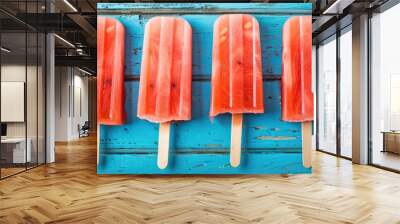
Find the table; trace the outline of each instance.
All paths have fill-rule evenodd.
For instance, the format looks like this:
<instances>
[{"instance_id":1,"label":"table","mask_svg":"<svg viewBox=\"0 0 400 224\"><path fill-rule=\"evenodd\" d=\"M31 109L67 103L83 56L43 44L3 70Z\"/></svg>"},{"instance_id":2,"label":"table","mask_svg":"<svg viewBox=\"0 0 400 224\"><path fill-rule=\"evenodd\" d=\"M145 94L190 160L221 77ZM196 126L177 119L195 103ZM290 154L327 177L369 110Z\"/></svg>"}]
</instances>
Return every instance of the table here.
<instances>
[{"instance_id":1,"label":"table","mask_svg":"<svg viewBox=\"0 0 400 224\"><path fill-rule=\"evenodd\" d=\"M12 163L16 164L20 163L31 162L32 155L31 154L31 147L32 143L30 138L24 139L26 138L4 138L6 139L1 139L2 151L2 157L6 159L6 163ZM26 150L25 152L25 145L27 145ZM13 155L11 156L7 156L11 154ZM28 144L25 143L27 142Z\"/></svg>"},{"instance_id":2,"label":"table","mask_svg":"<svg viewBox=\"0 0 400 224\"><path fill-rule=\"evenodd\" d=\"M383 152L390 152L398 154L400 154L400 131L384 131L380 133L383 133Z\"/></svg>"}]
</instances>

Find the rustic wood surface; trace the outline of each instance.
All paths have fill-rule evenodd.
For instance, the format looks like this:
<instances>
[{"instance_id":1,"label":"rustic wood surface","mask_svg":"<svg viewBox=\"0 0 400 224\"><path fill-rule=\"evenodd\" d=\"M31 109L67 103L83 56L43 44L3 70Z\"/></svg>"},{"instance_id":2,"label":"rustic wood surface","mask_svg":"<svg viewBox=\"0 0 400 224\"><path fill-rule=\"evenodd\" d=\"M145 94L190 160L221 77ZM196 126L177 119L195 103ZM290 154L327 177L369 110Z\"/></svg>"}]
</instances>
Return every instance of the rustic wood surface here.
<instances>
[{"instance_id":1,"label":"rustic wood surface","mask_svg":"<svg viewBox=\"0 0 400 224\"><path fill-rule=\"evenodd\" d=\"M67 144L58 144L56 150L57 163L43 166L4 180L0 181L0 223L151 223L320 223L362 223L381 224L400 223L400 175L368 166L353 165L350 161L319 153L314 154L314 172L310 175L173 175L168 176L104 175L96 175L96 135Z\"/></svg>"},{"instance_id":2,"label":"rustic wood surface","mask_svg":"<svg viewBox=\"0 0 400 224\"><path fill-rule=\"evenodd\" d=\"M310 173L311 169L303 167L301 150L302 144L301 127L300 123L281 121L280 79L282 71L282 26L291 16L311 14L312 8L311 3L289 4L285 3L267 4L197 3L133 4L99 3L99 15L112 17L118 20L124 25L126 34L125 43L125 87L127 124L119 126L100 126L100 133L98 174L255 174ZM192 117L191 121L172 122L168 166L164 169L157 168L157 154L159 125L137 118L137 102L144 30L145 25L153 16L180 16L190 23L193 35L192 42ZM230 164L231 114L223 114L211 119L209 115L211 90L210 86L212 66L212 35L215 20L224 13L237 13L238 12L252 14L257 20L260 27L265 114L244 114L241 143L240 164L237 168Z\"/></svg>"}]
</instances>

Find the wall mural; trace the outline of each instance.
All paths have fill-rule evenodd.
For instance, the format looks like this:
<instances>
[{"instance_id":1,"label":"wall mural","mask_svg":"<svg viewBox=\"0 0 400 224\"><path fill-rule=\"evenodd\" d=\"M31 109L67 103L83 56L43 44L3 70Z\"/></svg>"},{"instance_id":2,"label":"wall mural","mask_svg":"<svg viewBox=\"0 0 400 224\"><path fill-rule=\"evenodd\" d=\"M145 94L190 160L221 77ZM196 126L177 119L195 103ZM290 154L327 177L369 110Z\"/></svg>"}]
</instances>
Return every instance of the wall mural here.
<instances>
[{"instance_id":1,"label":"wall mural","mask_svg":"<svg viewBox=\"0 0 400 224\"><path fill-rule=\"evenodd\" d=\"M266 174L311 173L311 134L313 115L313 99L311 75L311 54L312 50L311 35L311 4L219 3L189 4L167 3L163 4L143 3L98 3L98 119L99 125L98 174Z\"/></svg>"}]
</instances>

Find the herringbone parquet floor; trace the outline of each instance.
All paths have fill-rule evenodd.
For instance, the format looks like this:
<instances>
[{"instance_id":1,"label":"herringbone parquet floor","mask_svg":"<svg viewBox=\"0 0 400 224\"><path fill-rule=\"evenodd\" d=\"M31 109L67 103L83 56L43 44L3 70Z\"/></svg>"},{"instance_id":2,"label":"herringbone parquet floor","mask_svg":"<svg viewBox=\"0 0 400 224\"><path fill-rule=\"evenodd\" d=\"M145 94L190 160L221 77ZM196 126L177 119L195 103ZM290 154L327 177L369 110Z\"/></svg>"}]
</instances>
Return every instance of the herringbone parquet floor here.
<instances>
[{"instance_id":1,"label":"herringbone parquet floor","mask_svg":"<svg viewBox=\"0 0 400 224\"><path fill-rule=\"evenodd\" d=\"M57 163L40 167L10 178L0 181L0 223L139 223L210 223L214 224L237 223L364 223L379 224L400 223L400 175L371 167L354 165L348 161L320 153L316 154L313 175L204 176L96 176L96 143L94 138L87 138L80 141L57 145Z\"/></svg>"}]
</instances>

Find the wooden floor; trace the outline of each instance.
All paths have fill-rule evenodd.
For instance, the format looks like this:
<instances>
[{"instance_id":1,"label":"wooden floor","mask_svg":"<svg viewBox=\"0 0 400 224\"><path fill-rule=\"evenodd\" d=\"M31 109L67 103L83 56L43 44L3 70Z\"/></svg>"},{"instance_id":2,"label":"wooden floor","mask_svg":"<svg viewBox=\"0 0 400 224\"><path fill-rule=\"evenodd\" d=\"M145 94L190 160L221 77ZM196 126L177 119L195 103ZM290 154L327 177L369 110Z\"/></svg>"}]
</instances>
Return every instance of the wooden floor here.
<instances>
[{"instance_id":1,"label":"wooden floor","mask_svg":"<svg viewBox=\"0 0 400 224\"><path fill-rule=\"evenodd\" d=\"M316 154L314 165L315 169L313 175L300 175L218 176L97 176L96 171L96 143L94 138L87 138L81 141L57 145L57 163L37 168L0 181L0 223L155 223L216 223L220 224L231 223L364 223L379 224L400 223L400 175L372 167L353 165L348 161L320 153Z\"/></svg>"},{"instance_id":2,"label":"wooden floor","mask_svg":"<svg viewBox=\"0 0 400 224\"><path fill-rule=\"evenodd\" d=\"M375 150L373 156L373 160L374 164L375 164L393 169L398 170L400 170L400 154L397 154L389 152L382 152L379 150Z\"/></svg>"},{"instance_id":3,"label":"wooden floor","mask_svg":"<svg viewBox=\"0 0 400 224\"><path fill-rule=\"evenodd\" d=\"M4 177L10 176L17 173L25 171L27 169L24 167L22 168L1 168L1 173L2 177L1 175L2 179Z\"/></svg>"}]
</instances>

